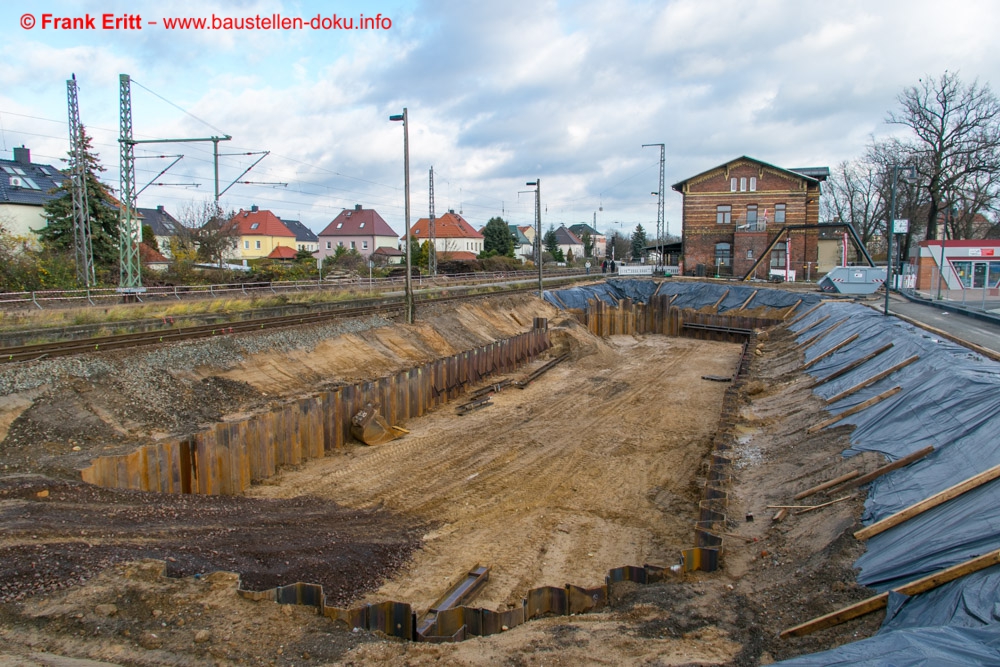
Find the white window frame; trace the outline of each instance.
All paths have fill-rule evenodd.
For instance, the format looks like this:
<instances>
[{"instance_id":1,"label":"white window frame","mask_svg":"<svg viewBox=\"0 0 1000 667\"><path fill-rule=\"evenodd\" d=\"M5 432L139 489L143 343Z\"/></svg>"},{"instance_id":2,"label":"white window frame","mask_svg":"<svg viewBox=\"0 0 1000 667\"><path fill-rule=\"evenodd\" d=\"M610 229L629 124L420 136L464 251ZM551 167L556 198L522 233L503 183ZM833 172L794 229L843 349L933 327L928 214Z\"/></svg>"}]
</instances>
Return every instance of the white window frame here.
<instances>
[{"instance_id":1,"label":"white window frame","mask_svg":"<svg viewBox=\"0 0 1000 667\"><path fill-rule=\"evenodd\" d=\"M749 191L754 192L756 191L757 187L757 181L756 177L750 177L749 190Z\"/></svg>"},{"instance_id":2,"label":"white window frame","mask_svg":"<svg viewBox=\"0 0 1000 667\"><path fill-rule=\"evenodd\" d=\"M736 192L737 190L737 178L733 176L730 180L731 192Z\"/></svg>"}]
</instances>

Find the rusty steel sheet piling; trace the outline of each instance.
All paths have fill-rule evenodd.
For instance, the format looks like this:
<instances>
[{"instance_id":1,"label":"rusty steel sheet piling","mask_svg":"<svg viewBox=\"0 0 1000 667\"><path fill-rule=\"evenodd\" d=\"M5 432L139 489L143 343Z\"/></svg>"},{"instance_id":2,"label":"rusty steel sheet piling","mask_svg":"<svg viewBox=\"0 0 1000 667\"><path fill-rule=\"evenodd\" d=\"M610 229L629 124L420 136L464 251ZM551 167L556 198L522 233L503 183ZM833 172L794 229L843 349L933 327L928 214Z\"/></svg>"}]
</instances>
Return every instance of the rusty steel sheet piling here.
<instances>
[{"instance_id":1,"label":"rusty steel sheet piling","mask_svg":"<svg viewBox=\"0 0 1000 667\"><path fill-rule=\"evenodd\" d=\"M546 318L535 318L535 326L531 331L374 380L343 386L237 421L220 423L195 434L141 446L129 454L94 458L80 473L83 481L107 488L119 488L170 493L191 493L207 495L241 495L251 484L272 477L282 465L297 465L345 446L350 440L351 418L369 403L382 405L388 423L395 425L420 416L463 394L466 387L489 375L514 371L546 350L551 346Z\"/></svg>"}]
</instances>

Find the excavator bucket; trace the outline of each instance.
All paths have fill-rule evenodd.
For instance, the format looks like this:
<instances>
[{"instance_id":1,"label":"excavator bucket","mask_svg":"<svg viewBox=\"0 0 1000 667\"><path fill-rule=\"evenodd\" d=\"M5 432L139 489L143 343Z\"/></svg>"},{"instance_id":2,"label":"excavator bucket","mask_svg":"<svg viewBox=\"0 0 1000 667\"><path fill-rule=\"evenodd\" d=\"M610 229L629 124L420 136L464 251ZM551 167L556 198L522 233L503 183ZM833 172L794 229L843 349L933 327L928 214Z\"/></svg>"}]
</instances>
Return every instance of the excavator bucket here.
<instances>
[{"instance_id":1,"label":"excavator bucket","mask_svg":"<svg viewBox=\"0 0 1000 667\"><path fill-rule=\"evenodd\" d=\"M364 409L360 411L352 417L351 433L354 438L368 445L379 445L396 439L409 432L405 429L398 427L391 426L384 417L379 414L377 407L371 403L367 403Z\"/></svg>"}]
</instances>

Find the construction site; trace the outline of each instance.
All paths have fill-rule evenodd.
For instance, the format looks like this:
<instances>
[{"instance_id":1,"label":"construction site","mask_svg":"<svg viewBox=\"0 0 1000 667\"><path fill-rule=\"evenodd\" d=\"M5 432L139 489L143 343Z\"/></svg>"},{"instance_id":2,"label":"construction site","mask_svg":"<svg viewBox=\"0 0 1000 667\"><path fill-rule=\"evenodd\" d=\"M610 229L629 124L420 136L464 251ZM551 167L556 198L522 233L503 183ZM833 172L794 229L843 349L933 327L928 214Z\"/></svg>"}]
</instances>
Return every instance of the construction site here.
<instances>
[{"instance_id":1,"label":"construction site","mask_svg":"<svg viewBox=\"0 0 1000 667\"><path fill-rule=\"evenodd\" d=\"M897 664L997 664L998 501L1000 401L998 361L850 299L811 291L680 280L618 280L530 294L500 294L421 306L412 325L378 314L145 347L7 363L0 371L0 662L19 665L624 664L700 665L875 664L890 654Z\"/></svg>"}]
</instances>

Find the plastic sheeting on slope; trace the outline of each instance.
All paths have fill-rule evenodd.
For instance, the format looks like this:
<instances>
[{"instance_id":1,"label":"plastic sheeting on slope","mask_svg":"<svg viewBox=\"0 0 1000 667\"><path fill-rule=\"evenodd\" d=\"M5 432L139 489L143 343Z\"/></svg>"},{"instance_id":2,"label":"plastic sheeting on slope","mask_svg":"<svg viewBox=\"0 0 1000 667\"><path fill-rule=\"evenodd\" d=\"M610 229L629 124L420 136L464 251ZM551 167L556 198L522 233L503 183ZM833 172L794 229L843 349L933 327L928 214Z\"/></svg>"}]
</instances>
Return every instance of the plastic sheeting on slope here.
<instances>
[{"instance_id":1,"label":"plastic sheeting on slope","mask_svg":"<svg viewBox=\"0 0 1000 667\"><path fill-rule=\"evenodd\" d=\"M1000 623L1000 564L972 574L915 597L890 592L886 618L882 627L882 632L904 628L948 625L966 627L978 627Z\"/></svg>"},{"instance_id":2,"label":"plastic sheeting on slope","mask_svg":"<svg viewBox=\"0 0 1000 667\"><path fill-rule=\"evenodd\" d=\"M647 303L653 294L677 296L672 305L677 307L698 309L713 305L726 295L719 307L719 312L739 308L757 290L756 295L749 305L749 309L764 307L786 310L800 301L799 311L804 312L824 298L820 294L792 292L783 290L711 283L677 282L668 281L660 283L648 280L609 279L603 283L575 287L543 293L543 298L556 307L585 310L589 299L600 299L610 305L616 305L619 299L628 298L637 302Z\"/></svg>"},{"instance_id":3,"label":"plastic sheeting on slope","mask_svg":"<svg viewBox=\"0 0 1000 667\"><path fill-rule=\"evenodd\" d=\"M830 650L775 663L787 667L884 666L905 667L953 667L994 666L1000 664L1000 628L993 626L978 628L940 627L905 629L882 633L870 638Z\"/></svg>"}]
</instances>

